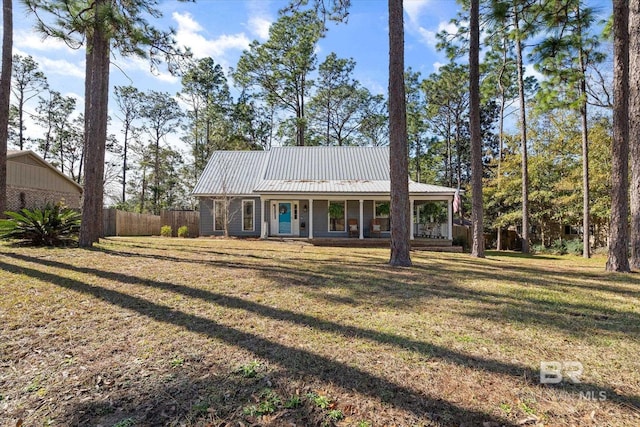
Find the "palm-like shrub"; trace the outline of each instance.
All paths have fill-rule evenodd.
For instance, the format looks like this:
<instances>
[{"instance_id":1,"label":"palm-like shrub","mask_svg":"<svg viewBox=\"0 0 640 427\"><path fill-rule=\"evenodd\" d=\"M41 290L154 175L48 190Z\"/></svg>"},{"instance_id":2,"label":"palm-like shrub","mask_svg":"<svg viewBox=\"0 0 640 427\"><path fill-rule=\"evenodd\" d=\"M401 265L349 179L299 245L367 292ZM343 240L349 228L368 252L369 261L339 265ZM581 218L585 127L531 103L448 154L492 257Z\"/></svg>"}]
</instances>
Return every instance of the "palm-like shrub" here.
<instances>
[{"instance_id":1,"label":"palm-like shrub","mask_svg":"<svg viewBox=\"0 0 640 427\"><path fill-rule=\"evenodd\" d=\"M24 209L18 212L4 212L8 219L0 220L0 239L13 239L37 246L64 246L75 242L80 228L81 216L78 212L68 208L62 203L56 204L47 204L44 208Z\"/></svg>"}]
</instances>

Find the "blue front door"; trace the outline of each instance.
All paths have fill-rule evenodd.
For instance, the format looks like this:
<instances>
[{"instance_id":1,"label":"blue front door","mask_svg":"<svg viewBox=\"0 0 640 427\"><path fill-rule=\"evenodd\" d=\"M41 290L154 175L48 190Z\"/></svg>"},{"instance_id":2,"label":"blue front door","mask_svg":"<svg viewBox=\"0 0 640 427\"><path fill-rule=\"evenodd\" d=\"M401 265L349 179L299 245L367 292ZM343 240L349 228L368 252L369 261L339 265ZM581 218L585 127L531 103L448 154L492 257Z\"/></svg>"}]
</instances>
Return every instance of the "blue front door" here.
<instances>
[{"instance_id":1,"label":"blue front door","mask_svg":"<svg viewBox=\"0 0 640 427\"><path fill-rule=\"evenodd\" d=\"M278 226L278 234L291 234L291 210L292 204L287 202L280 202L278 208L279 215Z\"/></svg>"}]
</instances>

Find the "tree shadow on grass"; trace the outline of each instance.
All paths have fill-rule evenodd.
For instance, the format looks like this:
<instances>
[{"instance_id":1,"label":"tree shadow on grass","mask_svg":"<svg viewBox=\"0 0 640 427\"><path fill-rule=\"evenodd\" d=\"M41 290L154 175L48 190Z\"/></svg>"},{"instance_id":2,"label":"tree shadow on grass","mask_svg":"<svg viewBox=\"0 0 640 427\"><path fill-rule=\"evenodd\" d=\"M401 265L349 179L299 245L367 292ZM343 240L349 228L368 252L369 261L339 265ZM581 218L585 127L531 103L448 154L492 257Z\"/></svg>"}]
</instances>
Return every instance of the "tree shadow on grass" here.
<instances>
[{"instance_id":1,"label":"tree shadow on grass","mask_svg":"<svg viewBox=\"0 0 640 427\"><path fill-rule=\"evenodd\" d=\"M450 426L465 423L478 425L484 422L493 421L508 427L517 425L507 420L479 411L471 410L439 398L419 393L414 390L362 370L305 350L284 345L216 322L201 316L182 312L132 295L98 286L93 286L78 280L23 266L18 266L0 261L0 268L12 273L24 275L99 299L115 306L138 313L156 321L177 326L189 331L244 349L287 370L292 376L306 376L378 399L387 404L410 413L423 422L437 422L445 418ZM143 284L188 295L207 299L211 302L227 307L236 306L261 315L304 324L310 327L345 334L369 335L374 340L391 342L397 345L411 345L402 338L316 319L310 316L284 311L233 298L225 297L172 284L146 280ZM11 254L16 258L59 268L64 268L128 283L134 282L141 284L135 278L93 269L78 268L62 263ZM477 366L482 369L502 371L507 369L496 362L481 359L471 360L466 356L451 352L449 357L469 366ZM414 345L432 347L415 341ZM513 366L508 368L514 371L522 368Z\"/></svg>"},{"instance_id":2,"label":"tree shadow on grass","mask_svg":"<svg viewBox=\"0 0 640 427\"><path fill-rule=\"evenodd\" d=\"M0 266L9 271L25 274L63 287L94 296L117 306L135 311L158 321L170 323L248 350L260 357L282 366L292 372L311 376L322 381L338 384L346 388L352 388L363 394L379 398L387 403L412 412L418 417L430 417L435 413L457 414L455 420L462 422L472 421L477 422L491 418L489 414L463 409L451 403L418 394L414 391L366 372L296 348L288 347L249 333L237 330L202 317L188 314L133 296L109 289L90 286L84 283L37 270L0 262ZM7 255L23 261L42 264L49 267L65 269L124 283L146 286L195 298L226 308L239 309L270 319L288 322L322 331L340 334L344 336L362 338L416 352L431 358L437 358L469 368L519 378L539 378L540 372L525 366L466 354L426 342L397 335L359 327L346 325L305 314L268 306L236 297L176 284L83 267L16 254ZM640 410L640 400L638 396L621 394L611 388L596 384L586 383L561 387L575 394L596 389L607 392L607 400ZM476 292L469 298L482 296L482 292Z\"/></svg>"}]
</instances>

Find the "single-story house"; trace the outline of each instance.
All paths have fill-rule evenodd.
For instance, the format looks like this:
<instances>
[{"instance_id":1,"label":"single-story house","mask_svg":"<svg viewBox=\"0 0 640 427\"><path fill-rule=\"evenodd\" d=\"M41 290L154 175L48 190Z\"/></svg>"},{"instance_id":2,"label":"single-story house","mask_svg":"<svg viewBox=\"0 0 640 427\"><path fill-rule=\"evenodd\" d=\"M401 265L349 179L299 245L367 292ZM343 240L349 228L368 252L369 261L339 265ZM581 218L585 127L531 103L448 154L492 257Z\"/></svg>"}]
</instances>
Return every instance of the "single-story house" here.
<instances>
[{"instance_id":1,"label":"single-story house","mask_svg":"<svg viewBox=\"0 0 640 427\"><path fill-rule=\"evenodd\" d=\"M201 236L223 235L226 230L231 236L325 238L348 237L389 237L390 213L389 147L275 147L267 151L215 151L209 160L193 191L193 195L199 198ZM452 205L456 189L409 181L410 204L413 215L411 238L422 237L452 239Z\"/></svg>"},{"instance_id":2,"label":"single-story house","mask_svg":"<svg viewBox=\"0 0 640 427\"><path fill-rule=\"evenodd\" d=\"M58 170L34 152L29 150L21 151L7 150L7 209L15 211L25 208L40 208L49 203L56 203L62 200L69 208L80 209L83 190L81 186Z\"/></svg>"}]
</instances>

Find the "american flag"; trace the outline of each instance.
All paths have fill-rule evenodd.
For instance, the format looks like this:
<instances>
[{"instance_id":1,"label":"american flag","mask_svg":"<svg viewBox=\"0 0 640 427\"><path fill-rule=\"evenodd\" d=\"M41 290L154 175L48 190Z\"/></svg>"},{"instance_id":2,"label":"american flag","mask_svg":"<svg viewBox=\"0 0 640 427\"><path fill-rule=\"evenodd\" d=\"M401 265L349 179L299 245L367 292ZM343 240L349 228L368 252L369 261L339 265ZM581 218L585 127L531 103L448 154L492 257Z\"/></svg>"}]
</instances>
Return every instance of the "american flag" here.
<instances>
[{"instance_id":1,"label":"american flag","mask_svg":"<svg viewBox=\"0 0 640 427\"><path fill-rule=\"evenodd\" d=\"M454 213L458 213L460 210L461 205L460 194L459 189L456 189L454 196L453 203L453 209Z\"/></svg>"}]
</instances>

